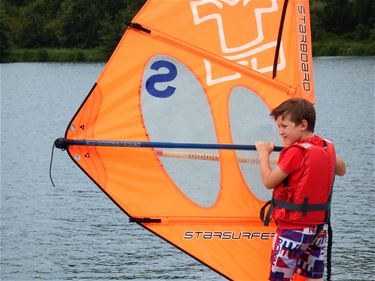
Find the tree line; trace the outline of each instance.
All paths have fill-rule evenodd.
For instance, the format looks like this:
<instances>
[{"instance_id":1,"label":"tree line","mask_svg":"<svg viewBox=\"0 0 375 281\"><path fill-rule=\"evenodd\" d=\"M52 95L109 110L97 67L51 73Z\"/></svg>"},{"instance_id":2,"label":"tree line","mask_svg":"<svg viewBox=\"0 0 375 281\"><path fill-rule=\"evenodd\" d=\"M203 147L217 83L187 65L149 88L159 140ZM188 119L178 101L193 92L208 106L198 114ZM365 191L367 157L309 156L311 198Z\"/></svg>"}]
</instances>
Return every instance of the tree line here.
<instances>
[{"instance_id":1,"label":"tree line","mask_svg":"<svg viewBox=\"0 0 375 281\"><path fill-rule=\"evenodd\" d=\"M375 40L375 28L374 24L375 20L375 1L371 0L328 0L322 1L314 0L310 0L311 10L311 20L313 39L319 41L330 35L341 36L350 40Z\"/></svg>"},{"instance_id":2,"label":"tree line","mask_svg":"<svg viewBox=\"0 0 375 281\"><path fill-rule=\"evenodd\" d=\"M3 62L11 50L17 48L25 49L48 48L74 48L87 49L98 48L103 54L108 55L112 52L124 31L126 21L130 21L146 0L112 0L108 1L94 0L0 0L0 57ZM374 20L375 16L375 0L311 0L311 15L313 42L323 42L328 39L337 38L345 40L375 42Z\"/></svg>"}]
</instances>

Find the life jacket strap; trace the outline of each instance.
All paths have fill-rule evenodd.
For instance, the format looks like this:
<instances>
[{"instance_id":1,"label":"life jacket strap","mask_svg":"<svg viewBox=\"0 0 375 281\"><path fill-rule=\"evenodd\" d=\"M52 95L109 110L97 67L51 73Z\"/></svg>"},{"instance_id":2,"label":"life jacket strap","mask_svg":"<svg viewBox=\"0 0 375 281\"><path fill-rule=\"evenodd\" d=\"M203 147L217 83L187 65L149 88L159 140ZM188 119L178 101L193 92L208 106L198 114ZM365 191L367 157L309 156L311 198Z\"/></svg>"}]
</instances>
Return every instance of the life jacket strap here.
<instances>
[{"instance_id":1,"label":"life jacket strap","mask_svg":"<svg viewBox=\"0 0 375 281\"><path fill-rule=\"evenodd\" d=\"M308 211L326 211L330 209L330 205L329 203L317 204L309 204L308 202L308 198L304 198L304 202L301 204L293 203L285 201L280 200L273 198L273 204L278 207L286 209L292 211L298 211L302 212L302 216L306 216Z\"/></svg>"},{"instance_id":2,"label":"life jacket strap","mask_svg":"<svg viewBox=\"0 0 375 281\"><path fill-rule=\"evenodd\" d=\"M272 200L266 202L260 210L260 218L264 225L268 226L271 220L271 216L275 206L286 209L292 211L298 211L302 212L302 216L307 216L307 212L314 211L327 211L325 221L327 222L329 219L330 202L321 204L308 204L308 198L304 198L304 203L302 204L293 203L272 198ZM268 205L270 207L267 209Z\"/></svg>"}]
</instances>

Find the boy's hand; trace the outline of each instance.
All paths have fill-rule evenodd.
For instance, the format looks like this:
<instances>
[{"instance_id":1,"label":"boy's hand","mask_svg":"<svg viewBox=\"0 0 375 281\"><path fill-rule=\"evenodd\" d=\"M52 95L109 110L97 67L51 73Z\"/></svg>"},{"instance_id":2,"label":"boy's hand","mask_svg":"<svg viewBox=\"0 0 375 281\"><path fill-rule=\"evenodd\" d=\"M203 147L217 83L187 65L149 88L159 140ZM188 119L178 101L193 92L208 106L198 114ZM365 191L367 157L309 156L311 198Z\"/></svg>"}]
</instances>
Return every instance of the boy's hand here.
<instances>
[{"instance_id":1,"label":"boy's hand","mask_svg":"<svg viewBox=\"0 0 375 281\"><path fill-rule=\"evenodd\" d=\"M271 152L274 150L274 144L271 142L261 141L257 141L255 145L259 155L260 165L260 169L262 180L264 185L267 189L271 189L277 186L283 180L288 176L278 165L272 170L269 157Z\"/></svg>"},{"instance_id":2,"label":"boy's hand","mask_svg":"<svg viewBox=\"0 0 375 281\"><path fill-rule=\"evenodd\" d=\"M259 154L265 154L269 155L274 149L274 144L272 142L262 141L257 141L255 144L257 150Z\"/></svg>"}]
</instances>

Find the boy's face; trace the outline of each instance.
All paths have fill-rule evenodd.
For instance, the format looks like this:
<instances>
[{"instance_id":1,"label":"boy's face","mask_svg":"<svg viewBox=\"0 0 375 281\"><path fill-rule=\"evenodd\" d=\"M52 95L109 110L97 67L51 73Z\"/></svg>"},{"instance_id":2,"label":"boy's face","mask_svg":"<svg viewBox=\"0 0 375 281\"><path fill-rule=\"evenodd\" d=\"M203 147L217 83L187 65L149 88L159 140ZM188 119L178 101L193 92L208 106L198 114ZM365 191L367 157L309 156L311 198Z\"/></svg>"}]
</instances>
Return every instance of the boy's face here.
<instances>
[{"instance_id":1,"label":"boy's face","mask_svg":"<svg viewBox=\"0 0 375 281\"><path fill-rule=\"evenodd\" d=\"M304 119L301 124L297 125L293 122L290 120L289 116L280 116L275 120L279 129L279 133L282 138L284 145L287 146L291 145L294 143L302 140L306 132L307 124L307 123Z\"/></svg>"}]
</instances>

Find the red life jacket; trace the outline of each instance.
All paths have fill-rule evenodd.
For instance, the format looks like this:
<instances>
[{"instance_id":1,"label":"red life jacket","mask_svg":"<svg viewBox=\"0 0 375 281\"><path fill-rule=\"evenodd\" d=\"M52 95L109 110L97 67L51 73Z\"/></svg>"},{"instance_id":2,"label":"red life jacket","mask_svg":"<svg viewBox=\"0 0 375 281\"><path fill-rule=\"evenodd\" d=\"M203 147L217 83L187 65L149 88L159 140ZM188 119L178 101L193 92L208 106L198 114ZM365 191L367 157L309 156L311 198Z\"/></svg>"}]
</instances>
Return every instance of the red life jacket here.
<instances>
[{"instance_id":1,"label":"red life jacket","mask_svg":"<svg viewBox=\"0 0 375 281\"><path fill-rule=\"evenodd\" d=\"M284 149L281 153L285 153L290 147L298 147L304 150L304 162L300 167L304 170L301 177L298 182L291 182L287 181L274 188L272 200L266 203L261 212L261 218L265 225L268 225L272 211L272 216L276 222L278 221L290 224L305 225L322 224L328 222L329 218L332 188L335 174L335 165L336 157L334 147L331 142L324 140L324 147L319 146L307 143L295 144ZM264 216L265 207L270 204L271 205L265 218Z\"/></svg>"}]
</instances>

